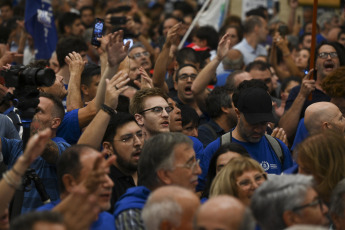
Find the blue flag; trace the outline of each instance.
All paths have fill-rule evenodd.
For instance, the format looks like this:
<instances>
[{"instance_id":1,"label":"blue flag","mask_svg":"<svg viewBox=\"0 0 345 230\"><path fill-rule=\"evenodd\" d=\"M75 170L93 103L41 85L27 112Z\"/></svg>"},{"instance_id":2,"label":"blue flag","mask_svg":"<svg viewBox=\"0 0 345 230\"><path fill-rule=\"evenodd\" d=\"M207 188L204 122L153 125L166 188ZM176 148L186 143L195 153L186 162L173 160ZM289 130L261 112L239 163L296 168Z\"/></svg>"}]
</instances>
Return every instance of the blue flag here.
<instances>
[{"instance_id":1,"label":"blue flag","mask_svg":"<svg viewBox=\"0 0 345 230\"><path fill-rule=\"evenodd\" d=\"M50 59L51 55L55 50L58 39L56 30L54 20L51 4L51 0L27 0L25 10L25 27L29 34L33 37L34 41L35 50L36 54L35 55L36 59Z\"/></svg>"}]
</instances>

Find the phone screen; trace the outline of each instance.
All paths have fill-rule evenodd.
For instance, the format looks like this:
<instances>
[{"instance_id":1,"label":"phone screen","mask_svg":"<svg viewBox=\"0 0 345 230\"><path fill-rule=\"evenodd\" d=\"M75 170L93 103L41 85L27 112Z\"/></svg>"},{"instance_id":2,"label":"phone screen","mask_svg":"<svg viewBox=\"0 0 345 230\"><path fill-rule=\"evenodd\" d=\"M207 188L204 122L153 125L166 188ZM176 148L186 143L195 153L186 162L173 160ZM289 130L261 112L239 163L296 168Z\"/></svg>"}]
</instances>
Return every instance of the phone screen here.
<instances>
[{"instance_id":1,"label":"phone screen","mask_svg":"<svg viewBox=\"0 0 345 230\"><path fill-rule=\"evenodd\" d=\"M104 21L105 20L98 18L95 19L95 24L94 24L92 37L91 42L91 44L99 47L100 46L100 42L96 39L99 38L101 38L103 34L104 25Z\"/></svg>"},{"instance_id":2,"label":"phone screen","mask_svg":"<svg viewBox=\"0 0 345 230\"><path fill-rule=\"evenodd\" d=\"M129 40L130 42L129 48L131 48L134 42L133 43L133 39L123 39L124 46Z\"/></svg>"}]
</instances>

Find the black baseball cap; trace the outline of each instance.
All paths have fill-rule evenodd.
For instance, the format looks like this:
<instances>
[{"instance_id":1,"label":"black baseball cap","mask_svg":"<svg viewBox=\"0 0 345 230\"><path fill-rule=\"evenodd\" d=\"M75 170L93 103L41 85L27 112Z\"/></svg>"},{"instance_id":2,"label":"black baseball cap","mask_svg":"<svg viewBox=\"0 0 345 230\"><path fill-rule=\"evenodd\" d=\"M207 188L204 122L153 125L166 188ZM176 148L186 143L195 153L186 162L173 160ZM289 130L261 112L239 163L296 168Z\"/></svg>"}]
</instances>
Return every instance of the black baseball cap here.
<instances>
[{"instance_id":1,"label":"black baseball cap","mask_svg":"<svg viewBox=\"0 0 345 230\"><path fill-rule=\"evenodd\" d=\"M270 96L267 91L261 88L254 87L250 87L242 90L239 94L237 105L237 109L242 113L243 113L245 118L247 122L251 124L255 124L263 122L276 122L272 110L272 101Z\"/></svg>"}]
</instances>

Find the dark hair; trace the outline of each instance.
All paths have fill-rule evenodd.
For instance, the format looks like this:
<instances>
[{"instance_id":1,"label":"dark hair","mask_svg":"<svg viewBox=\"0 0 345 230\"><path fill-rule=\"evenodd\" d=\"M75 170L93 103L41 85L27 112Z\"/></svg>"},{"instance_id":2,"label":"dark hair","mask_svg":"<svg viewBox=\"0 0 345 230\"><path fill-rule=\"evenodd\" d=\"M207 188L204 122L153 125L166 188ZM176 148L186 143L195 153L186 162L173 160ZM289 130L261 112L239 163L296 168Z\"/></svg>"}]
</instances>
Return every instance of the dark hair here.
<instances>
[{"instance_id":1,"label":"dark hair","mask_svg":"<svg viewBox=\"0 0 345 230\"><path fill-rule=\"evenodd\" d=\"M262 71L269 70L270 72L270 65L267 63L260 60L256 61L254 61L248 64L245 69L246 72L250 72L252 70L258 70Z\"/></svg>"},{"instance_id":2,"label":"dark hair","mask_svg":"<svg viewBox=\"0 0 345 230\"><path fill-rule=\"evenodd\" d=\"M87 64L86 64L83 71L81 75L81 84L83 84L89 87L92 82L92 77L101 74L101 68L97 64L89 63Z\"/></svg>"},{"instance_id":3,"label":"dark hair","mask_svg":"<svg viewBox=\"0 0 345 230\"><path fill-rule=\"evenodd\" d=\"M314 63L316 63L316 59L318 58L319 53L319 49L324 45L328 45L333 47L336 51L338 55L340 66L344 66L345 64L345 47L340 44L341 43L335 42L323 41L316 47L315 52Z\"/></svg>"},{"instance_id":4,"label":"dark hair","mask_svg":"<svg viewBox=\"0 0 345 230\"><path fill-rule=\"evenodd\" d=\"M56 168L57 168L57 176L60 194L65 192L66 190L62 179L65 174L71 174L74 178L78 178L82 169L82 166L80 161L80 157L83 152L88 150L89 149L93 149L91 146L78 144L70 147L65 150L61 155L58 160Z\"/></svg>"},{"instance_id":5,"label":"dark hair","mask_svg":"<svg viewBox=\"0 0 345 230\"><path fill-rule=\"evenodd\" d=\"M184 16L189 14L194 15L194 13L195 13L193 8L190 4L186 2L179 1L174 3L174 10L180 10L183 14Z\"/></svg>"},{"instance_id":6,"label":"dark hair","mask_svg":"<svg viewBox=\"0 0 345 230\"><path fill-rule=\"evenodd\" d=\"M232 142L220 146L216 152L213 155L210 161L206 178L206 181L205 188L202 194L202 197L208 198L209 197L209 193L211 186L212 182L216 175L216 166L218 157L223 154L229 151L235 152L241 155L246 157L250 157L250 156L247 150L241 145L237 143Z\"/></svg>"},{"instance_id":7,"label":"dark hair","mask_svg":"<svg viewBox=\"0 0 345 230\"><path fill-rule=\"evenodd\" d=\"M219 34L219 38L220 38L225 35L226 31L230 28L231 28L235 29L238 37L238 41L240 42L243 38L243 32L242 27L237 26L233 25L223 25L220 29Z\"/></svg>"},{"instance_id":8,"label":"dark hair","mask_svg":"<svg viewBox=\"0 0 345 230\"><path fill-rule=\"evenodd\" d=\"M109 8L106 12L105 15L110 14L120 13L122 12L126 13L130 11L131 9L131 7L126 5L127 6L121 6L113 8Z\"/></svg>"},{"instance_id":9,"label":"dark hair","mask_svg":"<svg viewBox=\"0 0 345 230\"><path fill-rule=\"evenodd\" d=\"M262 22L260 18L263 18L259 16L254 16L256 15L252 16L251 16L246 19L243 26L243 30L244 34L250 33L254 31L255 26L259 26L260 27L262 26Z\"/></svg>"},{"instance_id":10,"label":"dark hair","mask_svg":"<svg viewBox=\"0 0 345 230\"><path fill-rule=\"evenodd\" d=\"M311 35L311 33L305 33L300 36L299 37L299 44L302 44L304 40L305 37Z\"/></svg>"},{"instance_id":11,"label":"dark hair","mask_svg":"<svg viewBox=\"0 0 345 230\"><path fill-rule=\"evenodd\" d=\"M252 79L250 80L246 80L240 83L237 89L233 94L232 99L235 107L237 108L237 104L240 93L245 89L254 87L257 88L261 88L265 90L266 91L268 91L268 87L267 86L263 81L256 79Z\"/></svg>"},{"instance_id":12,"label":"dark hair","mask_svg":"<svg viewBox=\"0 0 345 230\"><path fill-rule=\"evenodd\" d=\"M203 26L199 28L198 28L195 34L196 37L202 40L206 40L207 42L207 46L211 48L211 50L216 50L218 45L219 38L218 36L218 32L211 26Z\"/></svg>"},{"instance_id":13,"label":"dark hair","mask_svg":"<svg viewBox=\"0 0 345 230\"><path fill-rule=\"evenodd\" d=\"M66 32L64 27L67 26L72 26L74 22L78 19L80 19L80 15L79 15L75 13L69 12L63 13L65 14L60 15L59 20L59 30L61 34L65 34L65 32Z\"/></svg>"},{"instance_id":14,"label":"dark hair","mask_svg":"<svg viewBox=\"0 0 345 230\"><path fill-rule=\"evenodd\" d=\"M261 18L266 19L266 15L265 15L264 11L267 11L267 9L261 6L262 7L258 7L254 9L252 9L247 12L246 13L246 17L254 16L263 17Z\"/></svg>"},{"instance_id":15,"label":"dark hair","mask_svg":"<svg viewBox=\"0 0 345 230\"><path fill-rule=\"evenodd\" d=\"M223 114L222 107L229 108L233 107L232 106L232 102L231 98L229 94L234 92L223 86L221 87L215 87L211 92L206 99L206 110L209 117L213 119L219 117Z\"/></svg>"},{"instance_id":16,"label":"dark hair","mask_svg":"<svg viewBox=\"0 0 345 230\"><path fill-rule=\"evenodd\" d=\"M343 27L339 33L338 33L337 37L338 41L340 37L342 34L345 34L345 30Z\"/></svg>"},{"instance_id":17,"label":"dark hair","mask_svg":"<svg viewBox=\"0 0 345 230\"><path fill-rule=\"evenodd\" d=\"M61 100L56 97L53 95L48 93L42 92L40 92L39 96L42 97L44 97L50 99L52 101L54 106L53 111L50 112L54 115L53 116L60 118L62 123L62 119L63 120L65 114L65 110Z\"/></svg>"},{"instance_id":18,"label":"dark hair","mask_svg":"<svg viewBox=\"0 0 345 230\"><path fill-rule=\"evenodd\" d=\"M161 36L163 35L163 29L165 21L169 19L174 19L178 22L183 22L183 19L182 19L171 14L167 14L162 22L162 23L159 24L159 28L158 31Z\"/></svg>"},{"instance_id":19,"label":"dark hair","mask_svg":"<svg viewBox=\"0 0 345 230\"><path fill-rule=\"evenodd\" d=\"M196 52L194 49L187 47L185 47L178 51L177 50L176 56L176 60L179 66L186 64L187 60L189 62L195 63L197 63L199 62L198 59Z\"/></svg>"},{"instance_id":20,"label":"dark hair","mask_svg":"<svg viewBox=\"0 0 345 230\"><path fill-rule=\"evenodd\" d=\"M200 119L199 116L195 110L195 109L187 105L180 105L179 103L178 107L180 108L181 112L182 122L182 126L184 126L192 122L193 125L199 126Z\"/></svg>"},{"instance_id":21,"label":"dark hair","mask_svg":"<svg viewBox=\"0 0 345 230\"><path fill-rule=\"evenodd\" d=\"M12 6L12 1L10 0L2 0L0 4L0 8L5 6L9 6L12 10L13 4Z\"/></svg>"},{"instance_id":22,"label":"dark hair","mask_svg":"<svg viewBox=\"0 0 345 230\"><path fill-rule=\"evenodd\" d=\"M72 36L68 36L70 37L66 37L59 39L59 40L56 47L56 51L57 59L59 63L60 67L62 67L67 64L65 62L65 57L70 53L74 51L78 53L82 52L83 51L87 51L88 49L88 47L86 43L80 38Z\"/></svg>"},{"instance_id":23,"label":"dark hair","mask_svg":"<svg viewBox=\"0 0 345 230\"><path fill-rule=\"evenodd\" d=\"M190 67L195 68L193 69L197 70L196 66L195 66L192 64L183 64L183 66L182 64L176 72L176 78L175 79L177 83L178 79L179 73L181 70L182 69L189 66Z\"/></svg>"},{"instance_id":24,"label":"dark hair","mask_svg":"<svg viewBox=\"0 0 345 230\"><path fill-rule=\"evenodd\" d=\"M85 6L81 7L79 11L81 16L83 12L83 11L87 10L91 10L93 15L95 14L95 10L94 7L90 6Z\"/></svg>"},{"instance_id":25,"label":"dark hair","mask_svg":"<svg viewBox=\"0 0 345 230\"><path fill-rule=\"evenodd\" d=\"M37 212L39 211L36 211L32 212L26 213L17 217L12 221L11 222L10 226L10 230L32 230L34 229L34 225L39 222L46 222L54 224L59 224L64 225L63 218L61 214L57 212L47 211L43 211Z\"/></svg>"},{"instance_id":26,"label":"dark hair","mask_svg":"<svg viewBox=\"0 0 345 230\"><path fill-rule=\"evenodd\" d=\"M289 77L283 80L281 84L281 92L284 91L291 81L299 82L301 85L301 79L300 77L292 76L290 77Z\"/></svg>"},{"instance_id":27,"label":"dark hair","mask_svg":"<svg viewBox=\"0 0 345 230\"><path fill-rule=\"evenodd\" d=\"M180 144L187 144L193 147L193 141L187 136L181 133L175 132L165 132L156 135L148 139L144 144L140 157L138 167L138 185L145 186L151 190L152 190L160 186L162 183L157 175L157 171L161 169L170 170L172 169L175 160L174 151L175 147Z\"/></svg>"},{"instance_id":28,"label":"dark hair","mask_svg":"<svg viewBox=\"0 0 345 230\"><path fill-rule=\"evenodd\" d=\"M113 143L113 140L117 132L117 129L120 128L126 124L130 122L134 122L137 123L133 115L132 115L128 113L118 112L117 114L113 115L112 115L106 130L102 142L109 141L107 142Z\"/></svg>"}]
</instances>

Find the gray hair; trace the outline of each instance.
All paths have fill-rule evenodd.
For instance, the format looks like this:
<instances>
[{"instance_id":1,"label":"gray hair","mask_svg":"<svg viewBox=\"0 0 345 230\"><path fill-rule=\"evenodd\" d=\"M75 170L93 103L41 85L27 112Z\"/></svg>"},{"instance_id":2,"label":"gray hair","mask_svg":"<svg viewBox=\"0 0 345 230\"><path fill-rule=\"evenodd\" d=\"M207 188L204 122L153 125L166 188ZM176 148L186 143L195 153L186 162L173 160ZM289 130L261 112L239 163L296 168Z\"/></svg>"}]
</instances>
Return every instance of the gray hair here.
<instances>
[{"instance_id":1,"label":"gray hair","mask_svg":"<svg viewBox=\"0 0 345 230\"><path fill-rule=\"evenodd\" d=\"M250 207L255 218L263 230L274 229L283 229L287 227L283 219L283 213L288 210L291 210L299 206L304 202L307 191L314 186L314 182L312 176L298 175L281 175L279 176L272 176L271 179L265 182L255 191L251 201Z\"/></svg>"},{"instance_id":2,"label":"gray hair","mask_svg":"<svg viewBox=\"0 0 345 230\"><path fill-rule=\"evenodd\" d=\"M146 50L145 46L140 42L136 42L129 48L128 53L129 53L134 49L139 47L145 49Z\"/></svg>"},{"instance_id":3,"label":"gray hair","mask_svg":"<svg viewBox=\"0 0 345 230\"><path fill-rule=\"evenodd\" d=\"M340 181L334 189L332 193L330 204L330 213L342 218L344 218L345 202L344 197L345 199L345 179L344 179Z\"/></svg>"},{"instance_id":4,"label":"gray hair","mask_svg":"<svg viewBox=\"0 0 345 230\"><path fill-rule=\"evenodd\" d=\"M147 202L144 207L141 215L146 229L154 230L158 230L160 229L160 225L163 221L167 221L175 226L179 226L182 213L182 209L180 205L170 197L167 197L162 200L158 202L152 201L152 196L150 196Z\"/></svg>"},{"instance_id":5,"label":"gray hair","mask_svg":"<svg viewBox=\"0 0 345 230\"><path fill-rule=\"evenodd\" d=\"M161 182L157 175L157 171L161 169L172 170L175 160L174 154L174 150L177 145L183 144L187 144L193 147L193 141L187 136L181 133L169 132L164 132L156 135L148 139L145 143L142 150L139 161L138 168L138 185L143 185L150 189L153 189L160 186Z\"/></svg>"},{"instance_id":6,"label":"gray hair","mask_svg":"<svg viewBox=\"0 0 345 230\"><path fill-rule=\"evenodd\" d=\"M238 230L254 230L256 226L256 223L251 211L249 208L245 208L247 209L245 210L241 225L240 226Z\"/></svg>"},{"instance_id":7,"label":"gray hair","mask_svg":"<svg viewBox=\"0 0 345 230\"><path fill-rule=\"evenodd\" d=\"M320 28L320 30L324 30L325 28L325 24L327 23L331 23L332 19L336 17L338 17L335 13L331 12L325 12L327 13L323 13L320 17L318 17L317 23L319 24Z\"/></svg>"}]
</instances>

